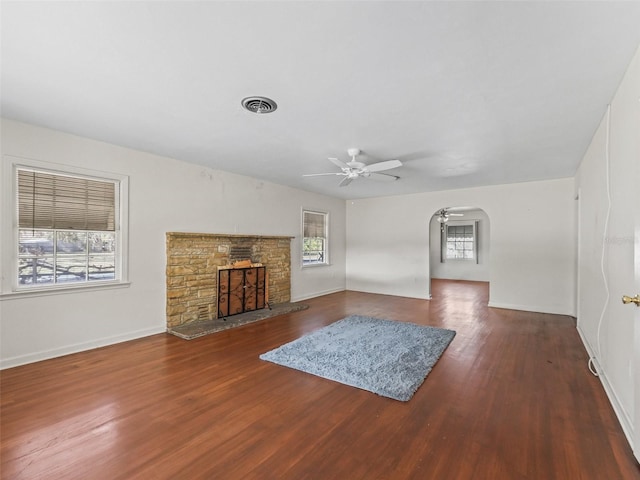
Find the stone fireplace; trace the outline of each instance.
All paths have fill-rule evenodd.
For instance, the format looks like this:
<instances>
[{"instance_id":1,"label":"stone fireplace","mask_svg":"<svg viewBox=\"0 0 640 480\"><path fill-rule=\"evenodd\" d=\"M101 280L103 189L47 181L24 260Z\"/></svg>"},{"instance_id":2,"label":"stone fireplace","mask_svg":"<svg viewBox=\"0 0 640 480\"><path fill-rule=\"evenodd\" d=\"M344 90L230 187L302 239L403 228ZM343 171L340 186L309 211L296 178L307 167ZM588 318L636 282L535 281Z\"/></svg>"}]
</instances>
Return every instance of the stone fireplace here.
<instances>
[{"instance_id":1,"label":"stone fireplace","mask_svg":"<svg viewBox=\"0 0 640 480\"><path fill-rule=\"evenodd\" d=\"M166 308L167 328L173 328L190 322L217 319L218 311L218 270L222 267L228 267L237 261L247 260L264 265L268 274L267 292L270 304L276 304L290 302L291 292L291 259L290 244L293 237L285 236L267 236L168 232L166 236L167 255L166 276Z\"/></svg>"}]
</instances>

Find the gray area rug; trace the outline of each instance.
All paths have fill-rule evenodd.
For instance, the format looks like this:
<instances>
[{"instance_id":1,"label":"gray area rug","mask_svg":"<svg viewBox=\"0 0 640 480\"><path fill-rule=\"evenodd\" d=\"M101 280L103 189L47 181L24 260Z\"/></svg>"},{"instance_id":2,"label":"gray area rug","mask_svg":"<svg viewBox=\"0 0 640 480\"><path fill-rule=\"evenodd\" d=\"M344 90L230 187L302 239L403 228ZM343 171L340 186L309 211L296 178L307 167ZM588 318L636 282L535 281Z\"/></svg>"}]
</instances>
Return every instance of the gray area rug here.
<instances>
[{"instance_id":1,"label":"gray area rug","mask_svg":"<svg viewBox=\"0 0 640 480\"><path fill-rule=\"evenodd\" d=\"M451 330L362 316L353 315L261 355L261 359L365 390L400 401L409 401L454 337L456 332Z\"/></svg>"},{"instance_id":2,"label":"gray area rug","mask_svg":"<svg viewBox=\"0 0 640 480\"><path fill-rule=\"evenodd\" d=\"M176 327L168 328L167 332L184 339L189 340L217 332L234 328L262 320L285 314L304 310L309 308L307 304L291 303L272 304L271 309L267 308L263 309L230 316L225 319L220 318L211 320L202 320L190 322Z\"/></svg>"}]
</instances>

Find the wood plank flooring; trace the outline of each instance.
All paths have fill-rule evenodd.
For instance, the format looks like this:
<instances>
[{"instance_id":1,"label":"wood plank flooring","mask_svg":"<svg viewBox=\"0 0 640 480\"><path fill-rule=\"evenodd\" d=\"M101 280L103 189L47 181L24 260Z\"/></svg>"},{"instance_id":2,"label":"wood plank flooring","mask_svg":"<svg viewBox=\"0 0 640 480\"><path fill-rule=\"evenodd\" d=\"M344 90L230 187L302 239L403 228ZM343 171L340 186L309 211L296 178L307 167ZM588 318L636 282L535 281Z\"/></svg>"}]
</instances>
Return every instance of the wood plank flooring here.
<instances>
[{"instance_id":1,"label":"wood plank flooring","mask_svg":"<svg viewBox=\"0 0 640 480\"><path fill-rule=\"evenodd\" d=\"M1 372L0 463L2 479L454 479L595 479L640 479L640 471L599 382L587 369L587 357L571 317L487 308L488 285L484 283L433 280L433 301L343 291L307 301L311 308L189 341L164 334L7 370ZM406 404L259 360L259 354L351 314L361 314L453 329L458 334L412 399Z\"/></svg>"}]
</instances>

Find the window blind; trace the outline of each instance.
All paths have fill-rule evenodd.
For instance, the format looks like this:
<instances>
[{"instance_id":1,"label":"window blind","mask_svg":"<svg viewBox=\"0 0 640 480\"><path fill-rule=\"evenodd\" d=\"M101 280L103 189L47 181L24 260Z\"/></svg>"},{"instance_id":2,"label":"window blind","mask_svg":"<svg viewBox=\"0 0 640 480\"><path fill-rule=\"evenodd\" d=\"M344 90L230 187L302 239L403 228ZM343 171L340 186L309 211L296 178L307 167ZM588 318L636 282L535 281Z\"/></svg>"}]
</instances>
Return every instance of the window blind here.
<instances>
[{"instance_id":1,"label":"window blind","mask_svg":"<svg viewBox=\"0 0 640 480\"><path fill-rule=\"evenodd\" d=\"M69 229L107 231L115 231L115 205L116 201L115 190L116 186L114 182L107 182L86 178L62 175L29 170L18 169L18 187L17 196L19 228Z\"/></svg>"},{"instance_id":2,"label":"window blind","mask_svg":"<svg viewBox=\"0 0 640 480\"><path fill-rule=\"evenodd\" d=\"M326 214L322 213L308 212L304 212L303 225L303 236L307 238L324 238L326 230L325 225Z\"/></svg>"}]
</instances>

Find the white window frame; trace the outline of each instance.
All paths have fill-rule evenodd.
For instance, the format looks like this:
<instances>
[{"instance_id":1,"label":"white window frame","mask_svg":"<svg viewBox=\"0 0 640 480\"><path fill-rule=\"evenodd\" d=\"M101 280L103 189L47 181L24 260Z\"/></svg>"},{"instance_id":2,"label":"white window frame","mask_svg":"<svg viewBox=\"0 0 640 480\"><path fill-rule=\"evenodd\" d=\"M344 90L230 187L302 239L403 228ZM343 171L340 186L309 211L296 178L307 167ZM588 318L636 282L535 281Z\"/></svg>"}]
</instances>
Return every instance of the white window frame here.
<instances>
[{"instance_id":1,"label":"white window frame","mask_svg":"<svg viewBox=\"0 0 640 480\"><path fill-rule=\"evenodd\" d=\"M477 264L479 263L478 254L478 220L470 220L468 221L450 221L443 225L441 236L441 263L450 262L472 262ZM461 226L471 226L473 229L473 258L448 258L447 255L448 231L449 227L458 227Z\"/></svg>"},{"instance_id":2,"label":"white window frame","mask_svg":"<svg viewBox=\"0 0 640 480\"><path fill-rule=\"evenodd\" d=\"M319 210L307 208L303 208L301 214L301 244L300 248L301 260L301 268L309 268L329 265L329 213ZM304 254L305 236L305 214L307 213L319 215L324 215L324 248L322 261L318 261L311 263L305 263Z\"/></svg>"},{"instance_id":3,"label":"white window frame","mask_svg":"<svg viewBox=\"0 0 640 480\"><path fill-rule=\"evenodd\" d=\"M5 155L2 159L3 164L0 181L2 188L2 214L0 244L1 271L0 298L4 299L17 296L46 295L75 292L82 290L89 290L127 287L130 283L128 277L128 206L129 181L128 176L110 172L106 172ZM85 282L22 286L18 282L18 246L19 240L17 194L17 172L20 168L41 171L52 174L85 177L103 181L113 181L116 185L116 265L116 279Z\"/></svg>"}]
</instances>

